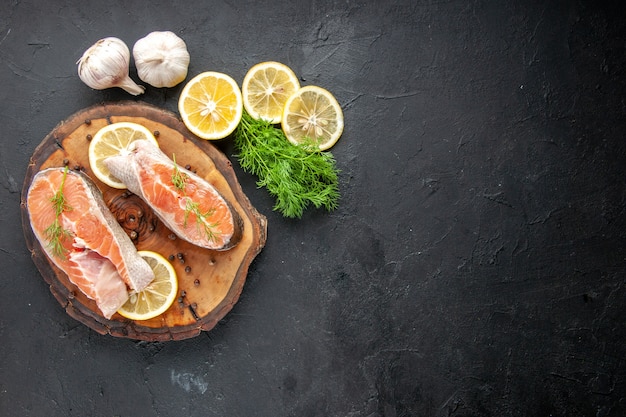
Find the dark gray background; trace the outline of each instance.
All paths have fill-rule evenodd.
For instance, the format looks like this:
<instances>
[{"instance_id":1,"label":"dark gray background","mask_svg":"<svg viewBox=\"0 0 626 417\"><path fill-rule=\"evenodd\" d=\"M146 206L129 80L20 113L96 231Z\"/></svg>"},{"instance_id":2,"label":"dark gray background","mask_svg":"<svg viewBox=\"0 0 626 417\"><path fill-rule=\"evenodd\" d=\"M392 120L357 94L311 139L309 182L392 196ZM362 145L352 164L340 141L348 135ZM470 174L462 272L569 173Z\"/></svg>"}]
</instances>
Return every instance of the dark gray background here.
<instances>
[{"instance_id":1,"label":"dark gray background","mask_svg":"<svg viewBox=\"0 0 626 417\"><path fill-rule=\"evenodd\" d=\"M0 4L0 265L0 416L626 416L625 141L626 21L621 2L477 0L372 2L351 0L300 2L246 1L13 1ZM130 45L153 30L172 30L186 41L191 55L190 77L208 69L228 73L240 83L249 67L263 60L278 60L290 65L305 85L314 84L332 90L345 111L345 134L332 150L341 171L341 203L334 213L311 210L300 220L286 220L272 210L273 201L237 163L230 138L217 143L232 162L248 198L269 221L267 246L253 263L239 303L213 331L182 342L146 343L100 335L69 317L49 291L30 258L20 224L20 192L29 157L39 142L63 119L95 103L132 98L121 90L93 91L78 80L75 63L85 49L102 36L118 36ZM149 89L137 99L174 111L181 86L168 90Z\"/></svg>"}]
</instances>

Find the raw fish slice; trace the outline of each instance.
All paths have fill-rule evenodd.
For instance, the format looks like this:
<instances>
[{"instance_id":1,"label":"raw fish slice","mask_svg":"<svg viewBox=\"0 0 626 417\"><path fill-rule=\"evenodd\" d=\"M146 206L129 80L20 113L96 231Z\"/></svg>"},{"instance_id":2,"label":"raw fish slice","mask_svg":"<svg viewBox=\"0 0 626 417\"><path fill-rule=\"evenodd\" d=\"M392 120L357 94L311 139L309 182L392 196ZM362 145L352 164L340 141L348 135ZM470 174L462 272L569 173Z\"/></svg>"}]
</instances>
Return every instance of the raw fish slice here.
<instances>
[{"instance_id":1,"label":"raw fish slice","mask_svg":"<svg viewBox=\"0 0 626 417\"><path fill-rule=\"evenodd\" d=\"M89 177L80 172L68 170L63 188L67 209L63 210L59 216L60 224L68 235L61 239L63 254L54 253L45 231L55 221L56 215L51 199L60 188L63 181L64 168L49 168L36 174L27 193L27 207L33 232L48 256L86 296L95 300L105 317L109 318L128 296L128 288L139 291L149 284L154 278L154 274L148 264L138 253L133 243L114 218L104 202L101 193Z\"/></svg>"},{"instance_id":2,"label":"raw fish slice","mask_svg":"<svg viewBox=\"0 0 626 417\"><path fill-rule=\"evenodd\" d=\"M215 250L225 250L234 246L240 241L243 229L243 222L237 213L210 183L198 175L178 165L156 146L147 140L136 140L130 152L106 158L104 162L112 174L126 185L128 189L145 200L167 227L181 238L197 246ZM184 180L184 187L175 186L174 176Z\"/></svg>"},{"instance_id":3,"label":"raw fish slice","mask_svg":"<svg viewBox=\"0 0 626 417\"><path fill-rule=\"evenodd\" d=\"M90 298L94 299L104 316L104 317L109 318L126 302L129 296L126 285L113 264L107 259L99 255L97 252L89 250L77 250L69 253L68 257L70 261L75 263L81 266L75 271L82 276L74 275L70 279L73 283L81 282L80 289Z\"/></svg>"}]
</instances>

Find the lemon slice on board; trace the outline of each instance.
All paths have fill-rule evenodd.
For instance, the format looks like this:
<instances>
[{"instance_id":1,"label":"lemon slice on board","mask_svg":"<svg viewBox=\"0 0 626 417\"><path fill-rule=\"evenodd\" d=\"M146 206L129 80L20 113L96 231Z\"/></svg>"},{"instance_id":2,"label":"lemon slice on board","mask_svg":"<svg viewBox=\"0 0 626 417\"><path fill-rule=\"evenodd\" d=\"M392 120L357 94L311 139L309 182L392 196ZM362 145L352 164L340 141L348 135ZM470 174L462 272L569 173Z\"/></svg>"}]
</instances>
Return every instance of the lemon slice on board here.
<instances>
[{"instance_id":1,"label":"lemon slice on board","mask_svg":"<svg viewBox=\"0 0 626 417\"><path fill-rule=\"evenodd\" d=\"M178 289L178 284L176 272L170 262L161 255L152 251L141 251L137 252L148 262L155 274L155 279L145 288L139 292L131 292L128 300L118 311L119 314L131 320L147 320L158 316L166 311L172 304L176 298Z\"/></svg>"},{"instance_id":2,"label":"lemon slice on board","mask_svg":"<svg viewBox=\"0 0 626 417\"><path fill-rule=\"evenodd\" d=\"M179 98L178 105L181 118L187 128L198 137L209 140L215 140L224 138L233 132L241 120L243 110L242 95L238 84L228 75L217 72L203 72L190 80L184 87Z\"/></svg>"},{"instance_id":3,"label":"lemon slice on board","mask_svg":"<svg viewBox=\"0 0 626 417\"><path fill-rule=\"evenodd\" d=\"M284 132L289 141L295 144L303 144L310 140L322 150L326 150L335 144L343 132L344 122L342 109L335 98L329 91L317 86L304 86L287 99L282 117L281 125Z\"/></svg>"},{"instance_id":4,"label":"lemon slice on board","mask_svg":"<svg viewBox=\"0 0 626 417\"><path fill-rule=\"evenodd\" d=\"M255 119L262 119L274 124L280 123L285 103L289 97L297 91L300 87L298 79L293 71L287 65L277 62L269 61L259 63L252 67L247 73L243 80L242 87L243 105L247 112Z\"/></svg>"},{"instance_id":5,"label":"lemon slice on board","mask_svg":"<svg viewBox=\"0 0 626 417\"><path fill-rule=\"evenodd\" d=\"M117 155L124 152L129 152L131 143L140 139L145 139L151 141L158 146L158 144L152 132L142 125L130 122L119 122L107 125L96 132L89 145L88 155L90 167L97 178L108 186L119 189L125 189L126 185L112 175L104 162L106 158Z\"/></svg>"}]
</instances>

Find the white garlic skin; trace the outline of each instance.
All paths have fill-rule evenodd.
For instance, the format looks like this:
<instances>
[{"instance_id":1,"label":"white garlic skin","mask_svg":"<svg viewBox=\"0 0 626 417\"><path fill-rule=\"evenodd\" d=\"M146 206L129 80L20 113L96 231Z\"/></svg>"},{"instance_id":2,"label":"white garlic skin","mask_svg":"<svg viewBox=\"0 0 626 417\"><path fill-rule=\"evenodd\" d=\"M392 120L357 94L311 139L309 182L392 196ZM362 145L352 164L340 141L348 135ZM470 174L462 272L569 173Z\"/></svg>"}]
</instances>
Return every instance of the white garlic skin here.
<instances>
[{"instance_id":1,"label":"white garlic skin","mask_svg":"<svg viewBox=\"0 0 626 417\"><path fill-rule=\"evenodd\" d=\"M97 90L101 90L113 87L119 87L131 94L138 95L144 93L144 87L136 84L129 76L130 51L127 45L120 39L113 37L108 37L99 40L93 45L85 51L81 58L77 61L78 67L78 75L83 82L90 87Z\"/></svg>"},{"instance_id":2,"label":"white garlic skin","mask_svg":"<svg viewBox=\"0 0 626 417\"><path fill-rule=\"evenodd\" d=\"M143 81L155 87L172 87L183 81L187 75L190 58L185 42L179 37L171 31L156 31L150 33L136 42L133 48L133 55L139 78Z\"/></svg>"}]
</instances>

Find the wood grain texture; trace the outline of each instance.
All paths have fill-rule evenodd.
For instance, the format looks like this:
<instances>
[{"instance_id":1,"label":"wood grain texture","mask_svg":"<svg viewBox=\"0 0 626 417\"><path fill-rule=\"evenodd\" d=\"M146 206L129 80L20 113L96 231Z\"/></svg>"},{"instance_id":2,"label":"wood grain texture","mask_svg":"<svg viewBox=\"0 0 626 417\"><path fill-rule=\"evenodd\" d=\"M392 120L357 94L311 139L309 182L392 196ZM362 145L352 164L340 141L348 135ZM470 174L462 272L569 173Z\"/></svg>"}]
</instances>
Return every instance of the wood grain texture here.
<instances>
[{"instance_id":1,"label":"wood grain texture","mask_svg":"<svg viewBox=\"0 0 626 417\"><path fill-rule=\"evenodd\" d=\"M182 340L211 329L229 312L241 294L250 264L266 243L267 219L255 209L243 192L227 157L209 142L195 137L173 113L148 104L133 102L118 102L97 105L78 112L56 126L44 139L32 155L23 184L21 209L24 234L34 262L55 297L69 315L100 333L147 341ZM115 314L109 321L102 316L94 301L89 299L69 281L68 277L49 260L30 228L25 196L33 177L39 170L66 164L71 168L83 170L96 182L103 194L105 201L123 228L139 250L151 250L159 253L171 261L177 273L179 281L179 296L170 309L158 317L144 321L132 321ZM154 132L160 147L168 155L176 154L177 163L194 171L214 186L227 200L243 221L243 235L237 246L225 251L214 251L198 247L175 237L140 198L128 191L109 188L93 175L88 162L89 141L99 129L108 124L123 121L139 123Z\"/></svg>"}]
</instances>

